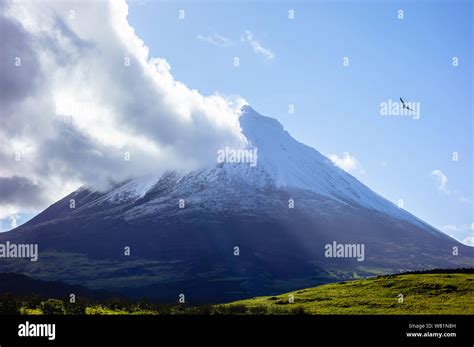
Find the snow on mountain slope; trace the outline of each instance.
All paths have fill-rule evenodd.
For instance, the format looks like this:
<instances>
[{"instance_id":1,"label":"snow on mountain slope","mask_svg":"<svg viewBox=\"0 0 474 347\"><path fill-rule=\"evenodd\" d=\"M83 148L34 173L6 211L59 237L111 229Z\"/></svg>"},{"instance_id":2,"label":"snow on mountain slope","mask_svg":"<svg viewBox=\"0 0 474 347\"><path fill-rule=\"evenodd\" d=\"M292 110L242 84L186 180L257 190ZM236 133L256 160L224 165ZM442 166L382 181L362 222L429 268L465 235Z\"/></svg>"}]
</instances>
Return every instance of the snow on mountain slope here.
<instances>
[{"instance_id":1,"label":"snow on mountain slope","mask_svg":"<svg viewBox=\"0 0 474 347\"><path fill-rule=\"evenodd\" d=\"M264 169L279 187L293 187L310 190L318 194L352 205L353 203L388 214L394 217L406 220L427 227L424 223L391 202L378 195L345 171L334 165L331 161L316 150L293 139L288 132L284 130L281 124L274 119L260 115L249 106L244 106L240 120L243 132L251 144L258 148L258 166Z\"/></svg>"},{"instance_id":2,"label":"snow on mountain slope","mask_svg":"<svg viewBox=\"0 0 474 347\"><path fill-rule=\"evenodd\" d=\"M277 120L260 115L249 106L243 106L240 120L242 131L249 142L249 148L257 148L257 164L254 168L247 163L216 163L215 167L205 168L193 172L183 173L170 172L160 177L150 176L130 180L90 203L88 207L110 204L140 201L123 213L125 219L148 218L168 209L169 205L176 206L178 198L185 198L188 206L198 206L209 209L224 210L234 202L225 201L231 196L237 197L241 204L250 208L258 208L253 195L248 193L258 188L297 189L313 192L341 205L349 205L353 207L362 207L381 212L395 218L409 222L423 228L436 235L444 236L444 234L372 191L348 173L336 166L331 161L316 150L297 141L289 134Z\"/></svg>"},{"instance_id":3,"label":"snow on mountain slope","mask_svg":"<svg viewBox=\"0 0 474 347\"><path fill-rule=\"evenodd\" d=\"M107 194L102 197L99 201L111 202L115 203L119 202L123 202L140 198L144 196L156 183L159 179L153 175L148 175L131 180L119 186L118 188L114 189Z\"/></svg>"}]
</instances>

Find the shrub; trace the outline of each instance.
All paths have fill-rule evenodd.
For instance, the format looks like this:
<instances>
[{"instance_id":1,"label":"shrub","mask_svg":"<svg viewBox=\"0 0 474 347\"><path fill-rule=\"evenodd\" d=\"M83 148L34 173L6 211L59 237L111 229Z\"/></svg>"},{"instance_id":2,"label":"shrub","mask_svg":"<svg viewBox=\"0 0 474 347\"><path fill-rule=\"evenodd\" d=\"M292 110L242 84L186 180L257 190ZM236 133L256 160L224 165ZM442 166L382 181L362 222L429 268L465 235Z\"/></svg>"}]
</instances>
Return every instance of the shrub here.
<instances>
[{"instance_id":1,"label":"shrub","mask_svg":"<svg viewBox=\"0 0 474 347\"><path fill-rule=\"evenodd\" d=\"M113 298L108 300L104 303L106 307L112 310L126 310L129 308L130 304L127 302L126 302L120 298Z\"/></svg>"},{"instance_id":2,"label":"shrub","mask_svg":"<svg viewBox=\"0 0 474 347\"><path fill-rule=\"evenodd\" d=\"M85 315L86 313L86 305L82 303L74 303L66 302L64 306L64 313L68 315Z\"/></svg>"},{"instance_id":3,"label":"shrub","mask_svg":"<svg viewBox=\"0 0 474 347\"><path fill-rule=\"evenodd\" d=\"M272 315L286 315L288 314L288 310L286 308L282 307L274 306L270 306L268 309L268 313Z\"/></svg>"},{"instance_id":4,"label":"shrub","mask_svg":"<svg viewBox=\"0 0 474 347\"><path fill-rule=\"evenodd\" d=\"M212 306L208 305L204 305L202 306L198 306L193 308L192 314L201 315L210 315L214 313L214 310Z\"/></svg>"},{"instance_id":5,"label":"shrub","mask_svg":"<svg viewBox=\"0 0 474 347\"><path fill-rule=\"evenodd\" d=\"M265 306L259 305L261 306L255 306L249 307L249 313L255 315L263 315L267 313L268 309L266 306Z\"/></svg>"},{"instance_id":6,"label":"shrub","mask_svg":"<svg viewBox=\"0 0 474 347\"><path fill-rule=\"evenodd\" d=\"M241 304L234 304L228 306L229 312L228 314L243 314L247 312L247 308L245 305Z\"/></svg>"},{"instance_id":7,"label":"shrub","mask_svg":"<svg viewBox=\"0 0 474 347\"><path fill-rule=\"evenodd\" d=\"M63 315L64 313L64 305L62 301L61 300L53 299L49 299L43 302L42 301L41 307L43 314L48 315Z\"/></svg>"},{"instance_id":8,"label":"shrub","mask_svg":"<svg viewBox=\"0 0 474 347\"><path fill-rule=\"evenodd\" d=\"M298 315L302 315L306 314L304 307L300 306L296 306L298 307L293 307L289 310L289 314Z\"/></svg>"},{"instance_id":9,"label":"shrub","mask_svg":"<svg viewBox=\"0 0 474 347\"><path fill-rule=\"evenodd\" d=\"M24 306L29 309L36 309L40 306L43 299L39 296L34 294L31 294L24 299Z\"/></svg>"},{"instance_id":10,"label":"shrub","mask_svg":"<svg viewBox=\"0 0 474 347\"><path fill-rule=\"evenodd\" d=\"M219 305L214 307L214 314L221 315L225 315L229 314L229 311L227 306L223 305Z\"/></svg>"},{"instance_id":11,"label":"shrub","mask_svg":"<svg viewBox=\"0 0 474 347\"><path fill-rule=\"evenodd\" d=\"M6 294L1 296L0 297L0 314L5 315L16 315L20 313L20 303L17 298L10 294Z\"/></svg>"}]
</instances>

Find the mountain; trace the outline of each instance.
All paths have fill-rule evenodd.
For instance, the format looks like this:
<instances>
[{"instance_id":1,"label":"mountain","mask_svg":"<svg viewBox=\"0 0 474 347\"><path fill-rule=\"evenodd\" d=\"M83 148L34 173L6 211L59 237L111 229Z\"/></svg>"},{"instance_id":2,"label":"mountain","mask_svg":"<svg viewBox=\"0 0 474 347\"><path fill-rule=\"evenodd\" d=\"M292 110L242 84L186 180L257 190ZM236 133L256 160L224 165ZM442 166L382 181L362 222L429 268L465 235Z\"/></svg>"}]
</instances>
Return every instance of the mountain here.
<instances>
[{"instance_id":1,"label":"mountain","mask_svg":"<svg viewBox=\"0 0 474 347\"><path fill-rule=\"evenodd\" d=\"M264 117L246 105L240 118L241 128L251 148L257 148L257 164L226 162L191 172L168 172L158 177L149 176L122 182L105 193L81 188L52 205L27 223L7 233L0 234L0 242L39 243L40 259L36 264L27 260L0 260L0 271L22 273L38 279L61 281L72 284L81 284L93 289L104 289L133 296L147 296L164 300L176 300L181 293L192 302L223 302L258 295L269 295L329 282L408 270L443 268L474 267L474 248L463 245L375 193L352 176L339 168L317 151L293 139L275 119ZM364 249L363 257L327 257L326 245L353 244ZM124 255L124 247L130 247L130 256ZM453 255L453 247L458 247L458 255ZM75 208L70 208L71 199L75 200ZM181 198L184 202L184 209L179 204ZM295 208L289 208L291 198Z\"/></svg>"},{"instance_id":2,"label":"mountain","mask_svg":"<svg viewBox=\"0 0 474 347\"><path fill-rule=\"evenodd\" d=\"M9 273L0 273L0 295L7 295L13 293L17 296L30 296L32 295L47 298L67 299L72 293L75 294L77 298L84 298L96 300L104 300L120 298L120 295L101 290L97 291L91 290L80 285L70 285L59 282L51 282L39 280L36 280L24 275Z\"/></svg>"}]
</instances>

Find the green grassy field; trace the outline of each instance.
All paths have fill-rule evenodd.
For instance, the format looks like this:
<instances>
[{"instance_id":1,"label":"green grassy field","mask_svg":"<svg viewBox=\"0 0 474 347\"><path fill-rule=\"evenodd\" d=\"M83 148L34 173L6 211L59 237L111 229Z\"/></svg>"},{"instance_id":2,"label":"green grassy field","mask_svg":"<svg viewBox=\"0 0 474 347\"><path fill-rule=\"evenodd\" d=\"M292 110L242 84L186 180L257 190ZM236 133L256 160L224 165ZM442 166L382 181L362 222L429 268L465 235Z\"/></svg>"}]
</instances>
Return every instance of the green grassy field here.
<instances>
[{"instance_id":1,"label":"green grassy field","mask_svg":"<svg viewBox=\"0 0 474 347\"><path fill-rule=\"evenodd\" d=\"M66 300L8 296L0 299L0 314L64 314L111 315L208 315L216 314L227 315L271 314L275 315L296 314L346 314L350 315L367 314L474 314L474 273L419 273L382 276L366 279L323 285L291 292L275 296L258 297L219 305L193 306L178 304L156 304L144 301L137 302L119 299L102 302L80 300L74 304L70 304Z\"/></svg>"},{"instance_id":2,"label":"green grassy field","mask_svg":"<svg viewBox=\"0 0 474 347\"><path fill-rule=\"evenodd\" d=\"M292 292L276 296L259 297L235 302L225 306L241 306L240 310L248 312L290 313L323 314L474 314L474 274L466 274L455 273L451 274L409 274L384 276L368 279L324 285ZM293 296L293 303L289 302Z\"/></svg>"}]
</instances>

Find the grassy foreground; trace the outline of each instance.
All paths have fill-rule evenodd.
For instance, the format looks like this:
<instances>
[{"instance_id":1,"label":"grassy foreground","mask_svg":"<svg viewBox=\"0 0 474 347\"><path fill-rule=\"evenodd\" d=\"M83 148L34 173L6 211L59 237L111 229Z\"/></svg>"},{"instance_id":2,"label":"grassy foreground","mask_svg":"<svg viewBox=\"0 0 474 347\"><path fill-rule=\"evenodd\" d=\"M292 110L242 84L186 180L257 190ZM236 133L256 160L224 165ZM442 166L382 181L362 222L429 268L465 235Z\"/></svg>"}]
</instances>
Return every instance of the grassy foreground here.
<instances>
[{"instance_id":1,"label":"grassy foreground","mask_svg":"<svg viewBox=\"0 0 474 347\"><path fill-rule=\"evenodd\" d=\"M36 296L20 297L9 295L0 295L0 314L22 314L111 315L199 315L295 314L435 314L474 314L474 273L441 273L433 274L419 273L382 276L373 278L318 286L274 296L258 297L225 304L201 306L190 306L182 304L158 304L145 301L134 302L121 299L99 302L78 299L77 303L72 304L66 300L54 299L44 299Z\"/></svg>"},{"instance_id":2,"label":"grassy foreground","mask_svg":"<svg viewBox=\"0 0 474 347\"><path fill-rule=\"evenodd\" d=\"M307 314L474 314L474 274L452 273L454 274L410 274L383 276L368 279L324 285L270 297L259 297L236 302L230 305L241 305L247 308L247 311L272 311L284 313L288 311L300 310ZM289 303L293 296L293 303Z\"/></svg>"}]
</instances>

